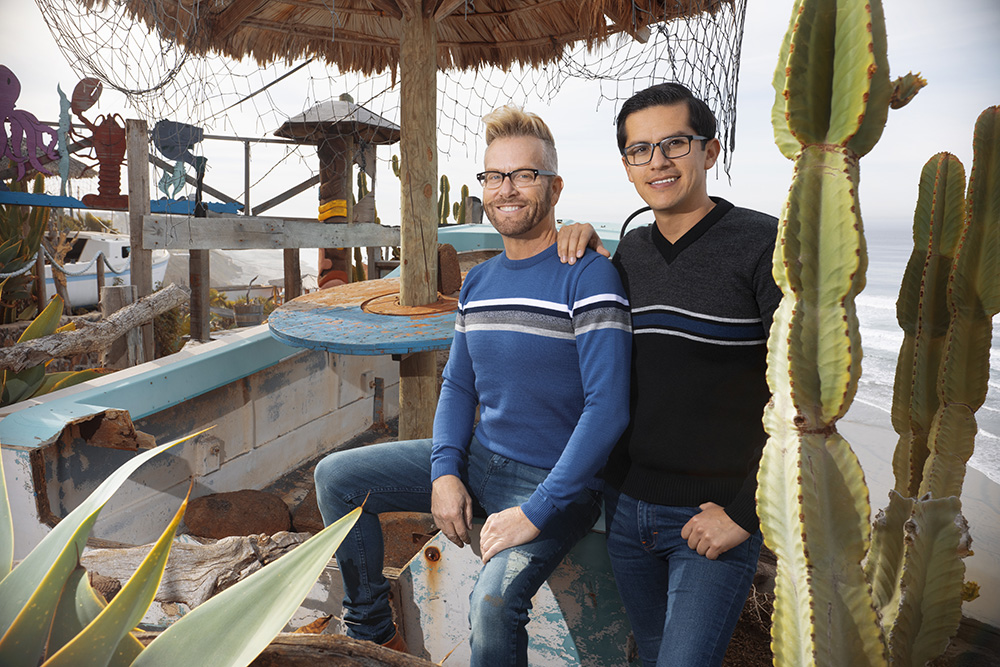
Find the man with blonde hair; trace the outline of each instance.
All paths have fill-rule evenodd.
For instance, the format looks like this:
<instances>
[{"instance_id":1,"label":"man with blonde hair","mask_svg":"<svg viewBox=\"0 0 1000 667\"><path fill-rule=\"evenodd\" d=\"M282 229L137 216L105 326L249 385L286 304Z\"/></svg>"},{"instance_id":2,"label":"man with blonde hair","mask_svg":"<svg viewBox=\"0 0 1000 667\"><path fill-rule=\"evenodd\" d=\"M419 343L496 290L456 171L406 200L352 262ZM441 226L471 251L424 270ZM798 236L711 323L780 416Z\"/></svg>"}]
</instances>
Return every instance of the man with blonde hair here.
<instances>
[{"instance_id":1,"label":"man with blonde hair","mask_svg":"<svg viewBox=\"0 0 1000 667\"><path fill-rule=\"evenodd\" d=\"M345 621L349 635L404 649L392 622L387 582L382 575L383 542L377 512L430 510L440 530L459 547L469 544L473 515L487 517L479 538L483 565L470 598L472 666L528 665L527 621L531 598L573 545L592 527L599 514L601 483L597 476L627 421L631 336L628 303L612 263L589 250L573 266L561 263L556 252L555 205L563 188L552 134L539 116L506 106L486 116L485 170L476 176L483 186L484 211L503 238L504 252L470 270L461 289L454 338L435 417L433 439L371 446L332 454L320 463L315 473L319 505L327 524L364 502L364 514L336 554L345 586Z\"/></svg>"}]
</instances>

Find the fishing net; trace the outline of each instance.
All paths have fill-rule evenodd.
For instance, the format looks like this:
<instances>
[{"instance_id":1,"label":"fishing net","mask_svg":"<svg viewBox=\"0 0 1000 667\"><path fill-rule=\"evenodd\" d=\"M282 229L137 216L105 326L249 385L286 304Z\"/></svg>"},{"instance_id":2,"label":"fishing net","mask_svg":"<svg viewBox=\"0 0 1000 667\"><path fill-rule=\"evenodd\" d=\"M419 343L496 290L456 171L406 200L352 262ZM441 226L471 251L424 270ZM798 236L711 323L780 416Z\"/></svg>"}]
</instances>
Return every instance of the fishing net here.
<instances>
[{"instance_id":1,"label":"fishing net","mask_svg":"<svg viewBox=\"0 0 1000 667\"><path fill-rule=\"evenodd\" d=\"M253 62L194 55L177 45L175 35L196 24L195 17L160 11L161 0L111 0L92 8L77 0L35 0L51 32L70 65L80 77L95 77L127 98L134 114L152 124L164 118L200 126L207 132L268 136L285 121L318 103L348 93L356 103L392 122L399 123L399 85L390 71L370 77L339 70L314 58L262 67ZM727 174L735 144L736 96L746 0L716 3L712 11L652 25L642 33L643 42L623 33L591 51L583 46L567 51L558 62L538 68L514 67L506 71L489 67L474 72L442 71L438 78L439 149L444 156L456 151L475 152L475 138L481 130L479 119L492 108L510 102L530 107L533 100L551 101L569 80L593 81L595 109L606 103L617 106L635 92L660 81L681 81L708 103L717 116ZM282 162L314 157L314 148L288 146L269 168L257 169L253 185L262 181ZM147 5L147 14L160 17L152 27L138 22L125 10L126 5ZM224 3L170 3L174 12L217 11ZM336 2L318 3L336 13Z\"/></svg>"}]
</instances>

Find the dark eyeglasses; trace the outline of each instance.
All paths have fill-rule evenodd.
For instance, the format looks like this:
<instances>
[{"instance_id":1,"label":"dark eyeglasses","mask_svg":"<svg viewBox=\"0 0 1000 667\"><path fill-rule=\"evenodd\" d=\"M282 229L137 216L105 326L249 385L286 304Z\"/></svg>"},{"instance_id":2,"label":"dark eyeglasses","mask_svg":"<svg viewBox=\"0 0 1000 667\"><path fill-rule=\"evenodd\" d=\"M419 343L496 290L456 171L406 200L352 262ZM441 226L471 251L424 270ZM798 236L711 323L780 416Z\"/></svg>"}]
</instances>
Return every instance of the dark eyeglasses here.
<instances>
[{"instance_id":1,"label":"dark eyeglasses","mask_svg":"<svg viewBox=\"0 0 1000 667\"><path fill-rule=\"evenodd\" d=\"M665 138L655 144L643 142L633 144L625 148L623 154L628 164L634 166L640 166L650 163L653 157L655 145L659 147L664 157L668 159L674 159L686 156L690 153L692 140L708 141L707 137L696 135L678 135Z\"/></svg>"},{"instance_id":2,"label":"dark eyeglasses","mask_svg":"<svg viewBox=\"0 0 1000 667\"><path fill-rule=\"evenodd\" d=\"M514 188L529 187L535 184L538 176L557 176L555 172L544 170L528 168L521 168L509 172L489 171L485 171L477 174L476 177L481 184L488 189L500 188L505 178L509 178Z\"/></svg>"}]
</instances>

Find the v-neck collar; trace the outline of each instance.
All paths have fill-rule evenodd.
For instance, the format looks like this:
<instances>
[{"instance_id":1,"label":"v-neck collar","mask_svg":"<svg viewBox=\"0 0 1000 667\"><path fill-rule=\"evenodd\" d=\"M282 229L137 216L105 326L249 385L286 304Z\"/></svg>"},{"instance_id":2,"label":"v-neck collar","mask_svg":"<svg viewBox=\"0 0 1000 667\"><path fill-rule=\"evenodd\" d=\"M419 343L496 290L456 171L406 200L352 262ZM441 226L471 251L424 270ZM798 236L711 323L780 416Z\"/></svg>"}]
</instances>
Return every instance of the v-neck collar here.
<instances>
[{"instance_id":1,"label":"v-neck collar","mask_svg":"<svg viewBox=\"0 0 1000 667\"><path fill-rule=\"evenodd\" d=\"M721 198L709 197L715 204L712 210L676 241L672 243L663 236L655 222L651 226L652 242L669 265L684 249L690 246L702 236L724 215L734 207L731 203Z\"/></svg>"}]
</instances>

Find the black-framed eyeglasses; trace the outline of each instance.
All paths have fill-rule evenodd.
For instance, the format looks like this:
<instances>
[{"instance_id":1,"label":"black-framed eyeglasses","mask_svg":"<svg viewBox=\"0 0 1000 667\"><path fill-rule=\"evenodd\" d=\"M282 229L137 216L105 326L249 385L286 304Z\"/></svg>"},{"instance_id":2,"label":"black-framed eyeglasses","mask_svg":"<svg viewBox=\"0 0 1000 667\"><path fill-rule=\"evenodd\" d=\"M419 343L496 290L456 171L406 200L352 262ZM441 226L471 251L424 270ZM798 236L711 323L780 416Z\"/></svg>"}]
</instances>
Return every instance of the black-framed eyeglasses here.
<instances>
[{"instance_id":1,"label":"black-framed eyeglasses","mask_svg":"<svg viewBox=\"0 0 1000 667\"><path fill-rule=\"evenodd\" d=\"M628 164L634 166L641 166L650 163L654 154L654 147L658 145L664 157L668 159L674 159L686 156L690 153L692 140L708 141L707 137L699 135L677 135L664 138L656 144L645 142L636 143L626 147L623 154Z\"/></svg>"},{"instance_id":2,"label":"black-framed eyeglasses","mask_svg":"<svg viewBox=\"0 0 1000 667\"><path fill-rule=\"evenodd\" d=\"M521 168L509 172L491 171L486 171L476 174L477 179L486 189L495 189L501 187L505 178L509 178L514 188L529 187L535 184L538 176L557 176L556 172L546 170L527 168Z\"/></svg>"}]
</instances>

